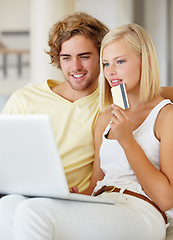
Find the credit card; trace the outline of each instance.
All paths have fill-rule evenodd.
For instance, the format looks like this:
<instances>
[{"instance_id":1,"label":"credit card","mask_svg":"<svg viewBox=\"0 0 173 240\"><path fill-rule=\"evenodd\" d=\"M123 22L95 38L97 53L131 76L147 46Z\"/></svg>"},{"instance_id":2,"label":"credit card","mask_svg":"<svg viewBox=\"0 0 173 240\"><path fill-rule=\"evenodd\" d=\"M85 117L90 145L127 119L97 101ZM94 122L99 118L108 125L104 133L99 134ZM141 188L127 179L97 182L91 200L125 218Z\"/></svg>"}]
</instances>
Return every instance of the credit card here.
<instances>
[{"instance_id":1,"label":"credit card","mask_svg":"<svg viewBox=\"0 0 173 240\"><path fill-rule=\"evenodd\" d=\"M117 105L123 109L125 109L129 108L129 104L126 91L124 83L122 83L116 86L111 88L111 91L113 99L113 103L116 105Z\"/></svg>"}]
</instances>

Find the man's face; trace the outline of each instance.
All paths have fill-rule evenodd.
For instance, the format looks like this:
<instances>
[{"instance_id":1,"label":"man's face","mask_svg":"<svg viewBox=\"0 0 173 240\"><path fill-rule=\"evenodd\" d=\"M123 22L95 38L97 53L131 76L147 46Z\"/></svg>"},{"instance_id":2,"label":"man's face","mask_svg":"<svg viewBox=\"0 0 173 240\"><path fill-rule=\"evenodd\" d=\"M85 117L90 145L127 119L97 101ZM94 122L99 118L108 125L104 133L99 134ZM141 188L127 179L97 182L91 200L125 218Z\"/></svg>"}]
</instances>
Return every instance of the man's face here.
<instances>
[{"instance_id":1,"label":"man's face","mask_svg":"<svg viewBox=\"0 0 173 240\"><path fill-rule=\"evenodd\" d=\"M98 79L100 71L99 56L98 50L97 49L89 38L87 38L83 35L77 35L62 43L61 47L60 58L60 63L62 71L63 74L65 78L70 85L72 89L79 91L81 91L85 90L89 88L95 90L96 87L98 83Z\"/></svg>"}]
</instances>

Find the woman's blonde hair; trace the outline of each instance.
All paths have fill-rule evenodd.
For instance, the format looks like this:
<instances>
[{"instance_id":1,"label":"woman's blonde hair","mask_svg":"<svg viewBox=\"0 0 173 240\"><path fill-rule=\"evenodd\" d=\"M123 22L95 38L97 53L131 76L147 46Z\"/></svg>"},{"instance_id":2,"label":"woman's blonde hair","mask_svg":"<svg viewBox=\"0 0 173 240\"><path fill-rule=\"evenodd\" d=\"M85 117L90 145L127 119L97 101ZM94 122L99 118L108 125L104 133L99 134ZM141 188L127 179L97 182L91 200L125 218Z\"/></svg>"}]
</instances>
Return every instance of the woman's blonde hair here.
<instances>
[{"instance_id":1,"label":"woman's blonde hair","mask_svg":"<svg viewBox=\"0 0 173 240\"><path fill-rule=\"evenodd\" d=\"M100 78L100 107L101 111L105 111L112 103L111 87L108 82L104 77L103 66L102 61L103 51L107 45L119 39L123 40L125 44L133 50L137 54L141 56L141 75L140 88L140 92L139 101L143 102L147 101L160 94L160 75L158 62L156 53L155 48L151 39L149 35L144 28L134 23L130 24L124 25L113 30L106 34L102 42L100 54L101 73Z\"/></svg>"}]
</instances>

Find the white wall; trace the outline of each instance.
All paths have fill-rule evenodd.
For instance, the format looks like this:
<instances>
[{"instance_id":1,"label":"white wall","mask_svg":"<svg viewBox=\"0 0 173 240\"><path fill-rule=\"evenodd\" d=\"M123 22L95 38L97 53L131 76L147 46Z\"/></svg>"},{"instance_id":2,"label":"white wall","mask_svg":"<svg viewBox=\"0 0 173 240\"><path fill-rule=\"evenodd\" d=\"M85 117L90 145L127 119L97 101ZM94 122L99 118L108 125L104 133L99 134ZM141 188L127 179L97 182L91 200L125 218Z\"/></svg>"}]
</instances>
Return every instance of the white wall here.
<instances>
[{"instance_id":1,"label":"white wall","mask_svg":"<svg viewBox=\"0 0 173 240\"><path fill-rule=\"evenodd\" d=\"M150 35L152 39L155 46L159 63L161 78L161 85L165 86L166 84L167 86L168 78L168 38L167 17L167 1L163 0L145 0L144 5L145 8L144 13L145 13L144 22L145 27Z\"/></svg>"},{"instance_id":2,"label":"white wall","mask_svg":"<svg viewBox=\"0 0 173 240\"><path fill-rule=\"evenodd\" d=\"M169 50L168 59L169 68L170 72L168 82L170 86L172 82L172 86L173 84L173 60L171 62L171 59L173 59L173 35L173 31L169 31L170 33L169 44L170 44L172 45L168 47L170 47ZM173 1L170 1L170 5L169 8L170 6L169 12L172 13L171 15L170 13L170 19L169 26L172 30L173 29Z\"/></svg>"},{"instance_id":3,"label":"white wall","mask_svg":"<svg viewBox=\"0 0 173 240\"><path fill-rule=\"evenodd\" d=\"M100 20L105 24L111 29L112 29L120 25L129 23L133 21L133 0L83 0L76 0L76 9L79 11L84 11L92 15Z\"/></svg>"},{"instance_id":4,"label":"white wall","mask_svg":"<svg viewBox=\"0 0 173 240\"><path fill-rule=\"evenodd\" d=\"M29 4L30 0L0 0L0 31L10 31L29 30Z\"/></svg>"}]
</instances>

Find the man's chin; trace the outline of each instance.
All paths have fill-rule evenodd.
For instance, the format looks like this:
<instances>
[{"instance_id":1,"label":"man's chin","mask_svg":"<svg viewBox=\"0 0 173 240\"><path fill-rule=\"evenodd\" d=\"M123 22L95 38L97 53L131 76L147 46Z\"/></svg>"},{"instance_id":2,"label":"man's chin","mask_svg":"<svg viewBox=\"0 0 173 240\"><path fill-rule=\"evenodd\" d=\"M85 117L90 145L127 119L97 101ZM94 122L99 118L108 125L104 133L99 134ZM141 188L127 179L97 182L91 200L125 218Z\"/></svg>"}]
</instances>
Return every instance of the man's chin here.
<instances>
[{"instance_id":1,"label":"man's chin","mask_svg":"<svg viewBox=\"0 0 173 240\"><path fill-rule=\"evenodd\" d=\"M87 90L90 86L92 84L86 84L88 85L84 84L86 85L80 84L76 83L78 84L70 84L72 89L76 91L83 91Z\"/></svg>"}]
</instances>

